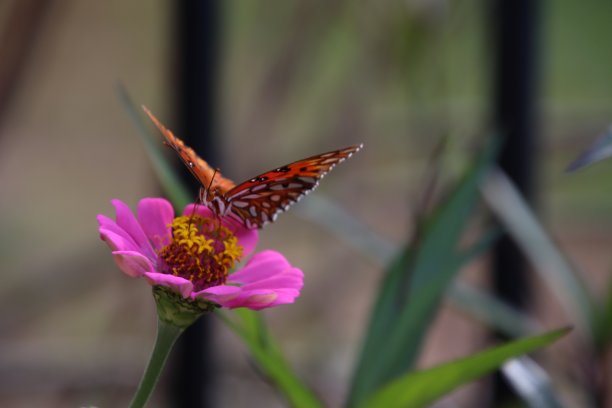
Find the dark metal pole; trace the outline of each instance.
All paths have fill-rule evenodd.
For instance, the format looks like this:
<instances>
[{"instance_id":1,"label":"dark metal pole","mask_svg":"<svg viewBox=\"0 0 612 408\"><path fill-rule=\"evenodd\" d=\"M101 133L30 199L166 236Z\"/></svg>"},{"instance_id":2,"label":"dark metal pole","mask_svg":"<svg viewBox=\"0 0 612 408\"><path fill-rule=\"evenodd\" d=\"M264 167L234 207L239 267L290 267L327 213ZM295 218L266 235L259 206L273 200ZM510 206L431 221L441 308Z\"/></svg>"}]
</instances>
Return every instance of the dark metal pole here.
<instances>
[{"instance_id":1,"label":"dark metal pole","mask_svg":"<svg viewBox=\"0 0 612 408\"><path fill-rule=\"evenodd\" d=\"M176 3L176 25L175 74L177 133L191 147L213 166L218 166L218 145L216 137L217 117L217 95L218 71L220 4L218 0L183 0ZM210 352L211 326L210 316L204 316L185 332L177 344L172 362L171 387L171 406L179 408L211 407L216 406L212 383L214 378L214 363ZM196 197L197 186L190 173L181 169L187 183L193 187L193 197Z\"/></svg>"},{"instance_id":2,"label":"dark metal pole","mask_svg":"<svg viewBox=\"0 0 612 408\"><path fill-rule=\"evenodd\" d=\"M0 28L0 74L0 121L9 106L16 91L20 89L21 83L32 53L33 48L40 39L42 29L54 5L52 0L23 0L10 2L4 7L5 17Z\"/></svg>"},{"instance_id":3,"label":"dark metal pole","mask_svg":"<svg viewBox=\"0 0 612 408\"><path fill-rule=\"evenodd\" d=\"M494 55L494 106L493 119L495 127L506 140L500 155L499 164L529 201L533 201L535 171L536 139L536 105L538 94L537 82L538 78L538 32L539 0L495 0L492 18L493 51ZM530 284L527 272L527 262L514 242L505 235L495 248L494 261L494 286L498 297L520 309L528 308L530 296ZM513 396L512 392L502 378L498 377L495 382L494 392L495 406Z\"/></svg>"}]
</instances>

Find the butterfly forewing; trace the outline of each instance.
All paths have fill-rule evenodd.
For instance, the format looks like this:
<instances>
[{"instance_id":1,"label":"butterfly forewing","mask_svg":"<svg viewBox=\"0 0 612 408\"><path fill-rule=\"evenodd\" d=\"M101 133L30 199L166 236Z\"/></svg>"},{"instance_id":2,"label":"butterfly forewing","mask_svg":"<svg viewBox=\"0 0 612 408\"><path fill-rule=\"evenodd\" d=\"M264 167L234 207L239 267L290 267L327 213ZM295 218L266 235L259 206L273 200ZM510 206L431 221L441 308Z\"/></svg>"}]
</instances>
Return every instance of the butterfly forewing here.
<instances>
[{"instance_id":1,"label":"butterfly forewing","mask_svg":"<svg viewBox=\"0 0 612 408\"><path fill-rule=\"evenodd\" d=\"M234 187L226 193L225 198L231 206L232 216L242 221L247 228L260 228L267 223L274 221L278 213L286 210L303 196L316 188L320 179L336 165L348 158L354 153L360 150L363 145L354 145L346 148L325 153L294 162L259 175Z\"/></svg>"},{"instance_id":2,"label":"butterfly forewing","mask_svg":"<svg viewBox=\"0 0 612 408\"><path fill-rule=\"evenodd\" d=\"M210 186L210 190L218 190L224 193L232 189L235 185L232 181L223 177L218 171L216 172L209 166L207 162L200 158L192 149L185 145L183 141L177 137L158 120L147 108L143 106L145 112L164 136L166 141L165 143L176 152L181 160L197 180L198 180L202 187L207 188Z\"/></svg>"}]
</instances>

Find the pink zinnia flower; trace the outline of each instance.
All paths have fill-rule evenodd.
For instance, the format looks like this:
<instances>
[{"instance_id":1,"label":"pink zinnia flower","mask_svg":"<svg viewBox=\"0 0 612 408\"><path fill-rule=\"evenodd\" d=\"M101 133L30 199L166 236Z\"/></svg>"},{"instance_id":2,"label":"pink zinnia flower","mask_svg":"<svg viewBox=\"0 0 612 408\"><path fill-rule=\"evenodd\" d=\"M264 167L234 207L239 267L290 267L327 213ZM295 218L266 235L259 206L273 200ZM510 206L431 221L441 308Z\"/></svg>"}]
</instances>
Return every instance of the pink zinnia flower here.
<instances>
[{"instance_id":1,"label":"pink zinnia flower","mask_svg":"<svg viewBox=\"0 0 612 408\"><path fill-rule=\"evenodd\" d=\"M292 266L280 252L268 250L257 253L238 271L231 273L237 263L251 254L255 248L258 238L257 230L250 230L228 218L217 219L206 206L189 204L181 216L175 218L173 208L167 200L160 198L145 198L138 203L137 219L126 204L117 199L112 201L116 211L116 221L102 215L98 215L100 237L110 246L115 261L121 270L131 277L144 277L153 287L164 287L189 301L203 301L229 308L245 307L256 310L294 302L303 284L303 274L301 270Z\"/></svg>"}]
</instances>

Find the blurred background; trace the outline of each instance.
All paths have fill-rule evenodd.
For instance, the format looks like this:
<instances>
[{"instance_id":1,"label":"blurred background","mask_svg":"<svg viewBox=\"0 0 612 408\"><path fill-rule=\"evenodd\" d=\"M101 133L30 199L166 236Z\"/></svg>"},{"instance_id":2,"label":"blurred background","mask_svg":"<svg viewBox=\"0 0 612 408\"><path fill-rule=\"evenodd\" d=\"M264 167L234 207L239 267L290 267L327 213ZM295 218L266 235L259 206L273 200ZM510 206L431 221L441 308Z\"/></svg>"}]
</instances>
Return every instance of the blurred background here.
<instances>
[{"instance_id":1,"label":"blurred background","mask_svg":"<svg viewBox=\"0 0 612 408\"><path fill-rule=\"evenodd\" d=\"M95 215L112 213L111 198L119 198L134 208L140 198L162 194L138 132L117 97L116 85L121 80L137 104L145 104L171 129L176 129L176 58L178 24L176 3L168 1L3 0L0 4L0 252L2 279L0 289L0 407L126 406L142 373L155 337L155 313L149 285L122 275L98 236ZM493 58L491 6L489 2L474 0L283 1L247 2L228 0L219 5L216 149L224 175L238 182L281 164L361 141L366 149L327 176L315 194L333 202L383 238L398 245L410 237L429 157L443 136L451 136L443 178L452 180L472 153L475 142L490 134ZM610 49L612 2L597 0L586 3L558 0L541 3L538 25L536 190L538 213L596 294L607 286L611 264L612 218L611 162L604 162L579 174L566 175L563 168L608 125L612 117L612 53ZM302 202L261 233L260 249L275 248L306 273L305 288L296 305L263 312L295 369L331 407L341 405L382 268L307 216ZM240 341L217 320L212 319L213 406L284 406L273 390L256 374ZM421 366L429 366L483 348L487 343L486 329L461 313L445 307L430 333ZM533 311L549 328L568 324L555 300L535 279ZM446 399L446 404L468 404L475 397L465 390ZM161 387L150 406L172 406ZM469 277L486 284L486 274L466 270Z\"/></svg>"}]
</instances>

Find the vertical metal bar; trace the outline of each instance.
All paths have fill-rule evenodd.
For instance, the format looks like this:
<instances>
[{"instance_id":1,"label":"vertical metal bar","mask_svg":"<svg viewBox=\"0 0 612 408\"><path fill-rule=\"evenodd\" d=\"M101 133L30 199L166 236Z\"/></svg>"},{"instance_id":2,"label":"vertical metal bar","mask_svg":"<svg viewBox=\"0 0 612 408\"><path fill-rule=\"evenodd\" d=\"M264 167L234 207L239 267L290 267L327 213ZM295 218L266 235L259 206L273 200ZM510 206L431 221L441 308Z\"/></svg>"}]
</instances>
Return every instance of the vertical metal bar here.
<instances>
[{"instance_id":1,"label":"vertical metal bar","mask_svg":"<svg viewBox=\"0 0 612 408\"><path fill-rule=\"evenodd\" d=\"M4 7L5 15L0 30L0 77L0 122L4 113L9 106L15 93L19 88L33 48L40 39L40 35L46 19L54 5L53 0L14 0Z\"/></svg>"},{"instance_id":2,"label":"vertical metal bar","mask_svg":"<svg viewBox=\"0 0 612 408\"><path fill-rule=\"evenodd\" d=\"M536 145L536 113L538 58L537 59L539 2L535 0L495 0L492 19L493 26L494 78L494 125L505 138L505 143L499 159L499 164L529 201L533 201ZM504 236L495 248L493 265L494 271L494 287L498 297L521 309L528 307L530 296L530 284L527 272L527 263L516 245L509 237ZM498 376L494 388L495 407L501 401L511 398L512 392L502 378Z\"/></svg>"},{"instance_id":3,"label":"vertical metal bar","mask_svg":"<svg viewBox=\"0 0 612 408\"><path fill-rule=\"evenodd\" d=\"M218 166L218 145L216 137L217 125L217 99L220 3L216 0L183 0L176 3L176 83L176 102L177 133L206 160L213 166ZM214 377L214 362L210 353L211 323L209 316L204 316L185 332L177 344L171 366L173 370L170 387L171 406L179 408L206 407L215 406L215 402L212 381ZM189 173L181 170L187 184L193 186L194 200L198 186Z\"/></svg>"}]
</instances>

